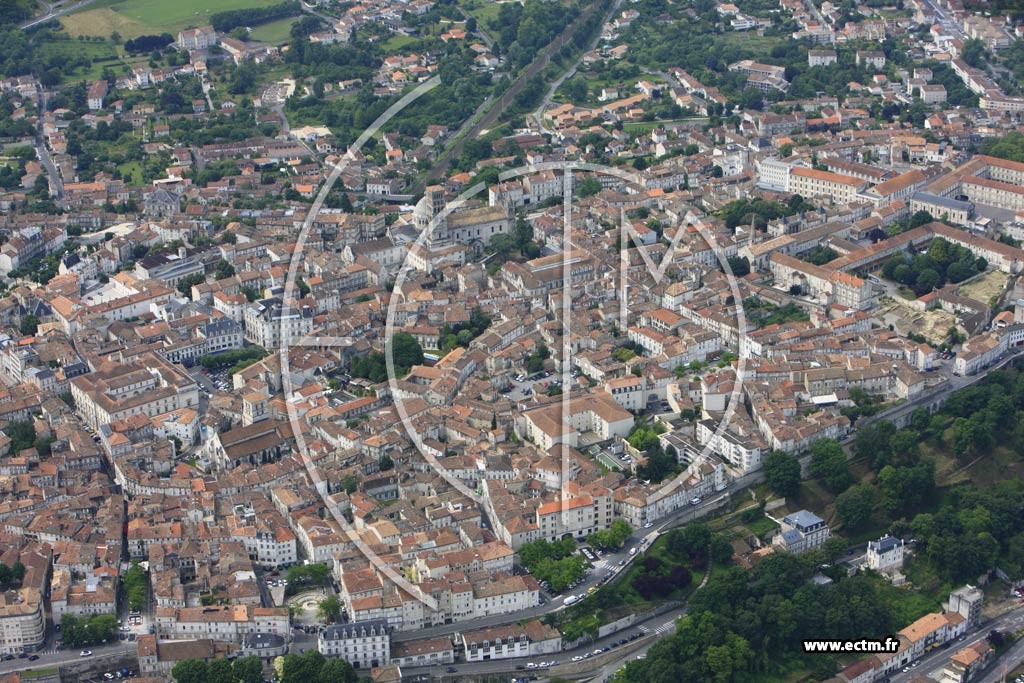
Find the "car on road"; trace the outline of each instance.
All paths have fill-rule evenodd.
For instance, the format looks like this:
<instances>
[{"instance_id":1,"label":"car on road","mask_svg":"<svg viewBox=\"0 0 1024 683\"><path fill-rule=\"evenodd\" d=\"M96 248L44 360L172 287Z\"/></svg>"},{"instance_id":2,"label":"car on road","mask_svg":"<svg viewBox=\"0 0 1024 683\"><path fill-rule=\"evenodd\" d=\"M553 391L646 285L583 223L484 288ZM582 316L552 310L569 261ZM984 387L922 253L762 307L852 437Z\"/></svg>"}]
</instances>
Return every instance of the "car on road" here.
<instances>
[{"instance_id":1,"label":"car on road","mask_svg":"<svg viewBox=\"0 0 1024 683\"><path fill-rule=\"evenodd\" d=\"M80 652L80 657L87 657L93 655L92 651L88 650L84 650Z\"/></svg>"},{"instance_id":2,"label":"car on road","mask_svg":"<svg viewBox=\"0 0 1024 683\"><path fill-rule=\"evenodd\" d=\"M526 664L526 668L529 669L533 669L537 668L537 664L534 662L530 662Z\"/></svg>"},{"instance_id":3,"label":"car on road","mask_svg":"<svg viewBox=\"0 0 1024 683\"><path fill-rule=\"evenodd\" d=\"M654 525L655 524L651 521L645 523L643 528L648 529L653 527Z\"/></svg>"},{"instance_id":4,"label":"car on road","mask_svg":"<svg viewBox=\"0 0 1024 683\"><path fill-rule=\"evenodd\" d=\"M449 667L446 669L446 673L454 673L458 671L457 668L453 667Z\"/></svg>"},{"instance_id":5,"label":"car on road","mask_svg":"<svg viewBox=\"0 0 1024 683\"><path fill-rule=\"evenodd\" d=\"M701 497L696 497L690 500L691 504L692 505L696 506L699 505L702 501Z\"/></svg>"},{"instance_id":6,"label":"car on road","mask_svg":"<svg viewBox=\"0 0 1024 683\"><path fill-rule=\"evenodd\" d=\"M28 656L28 661L35 661L39 660L40 656L35 654Z\"/></svg>"}]
</instances>

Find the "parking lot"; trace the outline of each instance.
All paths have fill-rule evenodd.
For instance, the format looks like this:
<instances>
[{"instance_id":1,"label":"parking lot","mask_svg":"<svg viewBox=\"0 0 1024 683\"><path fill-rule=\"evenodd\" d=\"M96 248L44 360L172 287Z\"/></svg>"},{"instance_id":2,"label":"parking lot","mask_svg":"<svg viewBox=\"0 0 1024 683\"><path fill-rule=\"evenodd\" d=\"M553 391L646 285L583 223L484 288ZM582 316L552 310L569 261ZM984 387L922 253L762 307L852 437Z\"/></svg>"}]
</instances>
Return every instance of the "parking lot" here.
<instances>
[{"instance_id":1,"label":"parking lot","mask_svg":"<svg viewBox=\"0 0 1024 683\"><path fill-rule=\"evenodd\" d=\"M561 373L545 371L528 375L518 374L512 378L511 386L504 392L510 400L516 401L528 398L535 394L546 395L552 385L561 386L563 377ZM580 382L578 373L574 370L571 376L575 387Z\"/></svg>"}]
</instances>

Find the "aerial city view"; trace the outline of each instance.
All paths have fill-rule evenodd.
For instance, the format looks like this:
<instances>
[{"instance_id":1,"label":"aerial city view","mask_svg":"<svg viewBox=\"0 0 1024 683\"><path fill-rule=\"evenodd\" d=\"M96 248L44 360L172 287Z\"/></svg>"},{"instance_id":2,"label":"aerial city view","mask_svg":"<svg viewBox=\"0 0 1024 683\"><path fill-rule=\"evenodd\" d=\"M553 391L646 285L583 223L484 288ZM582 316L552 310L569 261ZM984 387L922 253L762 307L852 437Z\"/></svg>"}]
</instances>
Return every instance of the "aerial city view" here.
<instances>
[{"instance_id":1,"label":"aerial city view","mask_svg":"<svg viewBox=\"0 0 1024 683\"><path fill-rule=\"evenodd\" d=\"M1024 683L1024 0L0 0L0 683L547 683Z\"/></svg>"}]
</instances>

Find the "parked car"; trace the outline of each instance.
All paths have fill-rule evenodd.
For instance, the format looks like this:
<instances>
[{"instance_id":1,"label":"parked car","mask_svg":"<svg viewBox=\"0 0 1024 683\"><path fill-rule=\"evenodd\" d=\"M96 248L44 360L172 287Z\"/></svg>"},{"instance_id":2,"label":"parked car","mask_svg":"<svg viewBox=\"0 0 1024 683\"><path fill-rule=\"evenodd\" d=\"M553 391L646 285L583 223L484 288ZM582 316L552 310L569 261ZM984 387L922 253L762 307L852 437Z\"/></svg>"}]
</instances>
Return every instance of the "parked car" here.
<instances>
[{"instance_id":1,"label":"parked car","mask_svg":"<svg viewBox=\"0 0 1024 683\"><path fill-rule=\"evenodd\" d=\"M88 650L85 650L80 652L80 657L87 657L93 655L92 651Z\"/></svg>"}]
</instances>

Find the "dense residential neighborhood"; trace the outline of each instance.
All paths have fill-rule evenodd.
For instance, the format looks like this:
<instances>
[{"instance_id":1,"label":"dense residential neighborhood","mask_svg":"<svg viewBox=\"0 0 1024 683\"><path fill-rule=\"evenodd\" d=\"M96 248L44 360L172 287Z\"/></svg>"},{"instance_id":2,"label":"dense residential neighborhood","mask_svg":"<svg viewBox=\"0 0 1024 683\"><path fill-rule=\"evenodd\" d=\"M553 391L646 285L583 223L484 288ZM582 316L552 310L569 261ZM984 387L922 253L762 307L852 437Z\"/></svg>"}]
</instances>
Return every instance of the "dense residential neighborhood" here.
<instances>
[{"instance_id":1,"label":"dense residential neighborhood","mask_svg":"<svg viewBox=\"0 0 1024 683\"><path fill-rule=\"evenodd\" d=\"M1017 363L1024 343L1024 11L1005 0L907 0L863 3L804 0L454 0L182 3L156 18L135 1L16 3L0 17L0 682L170 679L179 683L521 679L528 675L606 681L1024 682L1024 507L1024 375ZM884 649L811 650L813 639L888 643Z\"/></svg>"}]
</instances>

